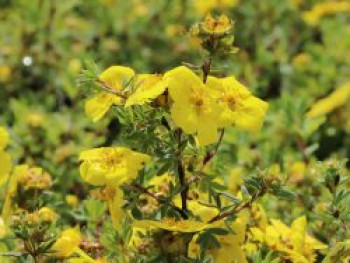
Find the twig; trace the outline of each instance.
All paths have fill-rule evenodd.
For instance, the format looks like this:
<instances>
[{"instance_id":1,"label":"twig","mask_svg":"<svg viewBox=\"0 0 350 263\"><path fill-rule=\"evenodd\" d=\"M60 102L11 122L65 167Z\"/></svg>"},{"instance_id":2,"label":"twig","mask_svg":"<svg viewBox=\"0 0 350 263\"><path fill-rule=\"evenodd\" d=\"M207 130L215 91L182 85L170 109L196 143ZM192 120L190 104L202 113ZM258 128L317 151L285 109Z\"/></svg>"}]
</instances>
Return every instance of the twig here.
<instances>
[{"instance_id":1,"label":"twig","mask_svg":"<svg viewBox=\"0 0 350 263\"><path fill-rule=\"evenodd\" d=\"M219 214L208 221L208 223L212 223L223 219L231 215L239 212L246 208L250 208L254 201L256 201L261 194L256 194L258 195L255 195L248 201L230 210Z\"/></svg>"}]
</instances>

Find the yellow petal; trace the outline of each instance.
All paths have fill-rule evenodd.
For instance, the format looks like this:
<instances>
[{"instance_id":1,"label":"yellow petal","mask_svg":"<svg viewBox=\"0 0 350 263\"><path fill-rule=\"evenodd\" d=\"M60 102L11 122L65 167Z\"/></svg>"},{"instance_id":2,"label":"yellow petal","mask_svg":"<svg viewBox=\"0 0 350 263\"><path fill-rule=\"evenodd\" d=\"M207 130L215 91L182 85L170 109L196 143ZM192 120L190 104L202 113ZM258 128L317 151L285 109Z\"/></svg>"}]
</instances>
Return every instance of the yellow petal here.
<instances>
[{"instance_id":1,"label":"yellow petal","mask_svg":"<svg viewBox=\"0 0 350 263\"><path fill-rule=\"evenodd\" d=\"M260 99L253 96L251 96L242 102L241 106L237 107L237 111L235 115L234 124L240 129L252 132L256 132L260 130L264 120L266 113L268 109L268 104Z\"/></svg>"},{"instance_id":2,"label":"yellow petal","mask_svg":"<svg viewBox=\"0 0 350 263\"><path fill-rule=\"evenodd\" d=\"M105 92L102 92L86 101L85 106L85 111L88 116L95 122L99 120L103 117L113 104L120 104L122 99L119 97L113 94Z\"/></svg>"},{"instance_id":3,"label":"yellow petal","mask_svg":"<svg viewBox=\"0 0 350 263\"><path fill-rule=\"evenodd\" d=\"M0 150L0 186L4 184L7 180L10 172L11 171L12 163L11 156L5 152L4 152Z\"/></svg>"},{"instance_id":4,"label":"yellow petal","mask_svg":"<svg viewBox=\"0 0 350 263\"><path fill-rule=\"evenodd\" d=\"M147 103L161 95L166 90L167 86L167 85L166 81L164 81L162 76L157 74L139 74L136 81L136 86L137 88L128 98L126 102L125 107L129 107L129 106L137 104L140 105Z\"/></svg>"},{"instance_id":5,"label":"yellow petal","mask_svg":"<svg viewBox=\"0 0 350 263\"><path fill-rule=\"evenodd\" d=\"M80 174L83 180L88 183L92 185L99 186L101 186L105 184L107 180L106 179L106 175L105 177L106 171L102 169L101 169L97 166L92 165L88 162L83 162L80 166Z\"/></svg>"},{"instance_id":6,"label":"yellow petal","mask_svg":"<svg viewBox=\"0 0 350 263\"><path fill-rule=\"evenodd\" d=\"M204 88L204 85L199 77L193 72L188 68L184 66L181 66L169 71L164 75L164 79L167 80L169 93L172 98L175 102L184 102L188 100L192 91L192 88Z\"/></svg>"},{"instance_id":7,"label":"yellow petal","mask_svg":"<svg viewBox=\"0 0 350 263\"><path fill-rule=\"evenodd\" d=\"M174 104L171 109L171 114L172 118L177 125L182 128L183 131L187 134L192 134L196 132L196 129L195 124L198 123L197 117L195 113L190 107L189 105L181 105L181 103L174 103Z\"/></svg>"},{"instance_id":8,"label":"yellow petal","mask_svg":"<svg viewBox=\"0 0 350 263\"><path fill-rule=\"evenodd\" d=\"M314 104L310 110L307 114L307 117L312 118L314 118L331 112L337 108L347 103L348 103L350 96L350 82L347 82L328 96L314 103Z\"/></svg>"},{"instance_id":9,"label":"yellow petal","mask_svg":"<svg viewBox=\"0 0 350 263\"><path fill-rule=\"evenodd\" d=\"M295 251L302 254L304 250L305 243L306 227L307 223L306 218L307 217L303 216L296 219L295 219L291 225L291 240Z\"/></svg>"},{"instance_id":10,"label":"yellow petal","mask_svg":"<svg viewBox=\"0 0 350 263\"><path fill-rule=\"evenodd\" d=\"M0 127L0 151L4 149L7 145L9 141L9 135L6 129L2 127Z\"/></svg>"},{"instance_id":11,"label":"yellow petal","mask_svg":"<svg viewBox=\"0 0 350 263\"><path fill-rule=\"evenodd\" d=\"M213 120L204 119L200 119L202 120L198 123L198 127L197 136L199 144L202 145L202 146L211 144L216 142L217 140L217 128L215 124L213 124Z\"/></svg>"},{"instance_id":12,"label":"yellow petal","mask_svg":"<svg viewBox=\"0 0 350 263\"><path fill-rule=\"evenodd\" d=\"M110 89L118 90L119 91L121 90L123 86L123 82L126 82L130 80L134 75L134 70L128 67L118 66L112 66L105 70L104 72L100 74L99 79L101 81L107 85Z\"/></svg>"}]
</instances>

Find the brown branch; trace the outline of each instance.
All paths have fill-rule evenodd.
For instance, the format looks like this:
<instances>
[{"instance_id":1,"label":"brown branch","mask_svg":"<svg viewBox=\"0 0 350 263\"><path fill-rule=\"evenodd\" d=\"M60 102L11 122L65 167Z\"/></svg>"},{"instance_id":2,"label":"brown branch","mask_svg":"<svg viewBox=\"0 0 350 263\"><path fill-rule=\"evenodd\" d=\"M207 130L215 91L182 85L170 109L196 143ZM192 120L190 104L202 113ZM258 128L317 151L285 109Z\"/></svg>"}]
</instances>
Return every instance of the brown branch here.
<instances>
[{"instance_id":1,"label":"brown branch","mask_svg":"<svg viewBox=\"0 0 350 263\"><path fill-rule=\"evenodd\" d=\"M256 201L261 194L256 194L258 195L255 195L248 201L230 210L219 214L208 221L208 223L212 223L223 219L229 216L239 212L246 208L250 208L254 201Z\"/></svg>"}]
</instances>

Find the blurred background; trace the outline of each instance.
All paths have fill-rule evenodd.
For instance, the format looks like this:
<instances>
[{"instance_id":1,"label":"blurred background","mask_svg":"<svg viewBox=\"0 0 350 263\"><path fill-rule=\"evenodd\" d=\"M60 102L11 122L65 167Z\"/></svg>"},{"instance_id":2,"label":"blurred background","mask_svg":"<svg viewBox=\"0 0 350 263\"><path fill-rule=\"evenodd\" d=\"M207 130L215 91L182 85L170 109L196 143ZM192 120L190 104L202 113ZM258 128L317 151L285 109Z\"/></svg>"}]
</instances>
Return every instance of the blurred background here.
<instances>
[{"instance_id":1,"label":"blurred background","mask_svg":"<svg viewBox=\"0 0 350 263\"><path fill-rule=\"evenodd\" d=\"M321 160L334 156L341 158L350 156L350 107L348 102L350 98L350 1L310 0L209 0L205 1L187 0L89 0L0 0L0 124L8 128L12 139L10 151L17 163L37 164L50 172L59 183L54 186L63 192L74 191L78 180L78 154L82 149L113 144L117 138L119 126L117 121L112 115L94 124L84 115L85 89L77 85L77 79L87 61L94 61L102 70L113 64L130 66L140 73L164 72L184 62L199 66L205 54L188 32L192 24L203 20L210 11L215 14L226 13L235 23L233 31L239 52L230 56L215 58L213 66L220 75L233 74L258 96L270 103L268 118L260 134L248 135L234 130L228 133L225 140L230 144L222 150L227 152L231 161L245 167L269 167L277 162L283 168L296 163L299 167L312 159ZM320 104L316 102L323 98L329 98ZM311 114L312 107L317 107Z\"/></svg>"}]
</instances>

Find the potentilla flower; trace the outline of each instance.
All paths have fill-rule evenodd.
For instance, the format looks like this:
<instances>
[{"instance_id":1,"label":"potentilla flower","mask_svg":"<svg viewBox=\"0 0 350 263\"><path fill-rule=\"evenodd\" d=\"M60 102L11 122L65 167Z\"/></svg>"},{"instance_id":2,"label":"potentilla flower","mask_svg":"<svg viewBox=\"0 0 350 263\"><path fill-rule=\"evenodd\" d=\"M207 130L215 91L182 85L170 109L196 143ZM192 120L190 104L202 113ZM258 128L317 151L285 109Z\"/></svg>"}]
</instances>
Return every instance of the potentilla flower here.
<instances>
[{"instance_id":1,"label":"potentilla flower","mask_svg":"<svg viewBox=\"0 0 350 263\"><path fill-rule=\"evenodd\" d=\"M159 74L140 74L136 76L135 85L135 90L128 97L124 106L128 107L134 105L141 105L149 102L154 99L158 97L165 91L167 87L167 82L163 79L163 75Z\"/></svg>"},{"instance_id":2,"label":"potentilla flower","mask_svg":"<svg viewBox=\"0 0 350 263\"><path fill-rule=\"evenodd\" d=\"M220 109L219 126L223 127L233 125L240 129L252 132L258 131L261 127L267 111L268 109L268 103L265 102L258 98L253 96L247 88L233 77L227 77L222 79L209 76L207 81L207 85L211 90L215 91L215 96Z\"/></svg>"},{"instance_id":3,"label":"potentilla flower","mask_svg":"<svg viewBox=\"0 0 350 263\"><path fill-rule=\"evenodd\" d=\"M315 102L312 106L310 110L307 114L307 117L312 118L314 118L320 116L325 115L342 106L348 103L349 103L350 93L350 82L347 82L334 91L328 96Z\"/></svg>"},{"instance_id":4,"label":"potentilla flower","mask_svg":"<svg viewBox=\"0 0 350 263\"><path fill-rule=\"evenodd\" d=\"M124 93L123 88L125 84L133 77L135 73L132 69L128 67L118 66L112 66L107 69L98 77L98 81L105 90L99 92L93 97L86 102L85 106L85 110L88 116L95 122L102 118L110 108L113 105L118 105L122 104L124 100L123 95Z\"/></svg>"},{"instance_id":5,"label":"potentilla flower","mask_svg":"<svg viewBox=\"0 0 350 263\"><path fill-rule=\"evenodd\" d=\"M305 262L315 262L316 259L315 250L322 250L327 248L327 245L326 245L312 237L307 234L307 222L305 216L301 216L293 221L290 228L284 224L279 220L271 220L271 224L266 226L267 227L263 229L257 228L251 228L252 238L254 240L267 245L270 249L284 253L284 257L295 263Z\"/></svg>"},{"instance_id":6,"label":"potentilla flower","mask_svg":"<svg viewBox=\"0 0 350 263\"><path fill-rule=\"evenodd\" d=\"M218 120L220 115L220 110L215 100L213 91L205 86L200 78L188 68L183 66L180 66L166 73L165 77L168 83L168 87L169 93L174 102L171 107L171 115L174 123L182 129L186 134L196 134L201 145L205 145L216 142L217 137L217 130L219 126Z\"/></svg>"},{"instance_id":7,"label":"potentilla flower","mask_svg":"<svg viewBox=\"0 0 350 263\"><path fill-rule=\"evenodd\" d=\"M80 168L80 173L84 181L85 181L93 185L100 186L108 184L111 185L119 185L125 182L135 179L137 176L139 171L143 168L144 164L150 161L150 156L130 150L132 149L123 147L103 147L84 151L81 153L79 158L82 162Z\"/></svg>"},{"instance_id":8,"label":"potentilla flower","mask_svg":"<svg viewBox=\"0 0 350 263\"><path fill-rule=\"evenodd\" d=\"M18 182L25 190L32 189L38 189L43 190L47 189L51 187L53 182L52 181L51 175L45 171L40 167L30 167L27 165L19 165L15 168L14 172L16 175Z\"/></svg>"},{"instance_id":9,"label":"potentilla flower","mask_svg":"<svg viewBox=\"0 0 350 263\"><path fill-rule=\"evenodd\" d=\"M37 213L38 213L39 217L41 217L43 221L53 222L57 220L59 216L58 215L57 213L50 208L46 207L41 207L43 208L39 209Z\"/></svg>"},{"instance_id":10,"label":"potentilla flower","mask_svg":"<svg viewBox=\"0 0 350 263\"><path fill-rule=\"evenodd\" d=\"M204 22L202 24L202 28L206 33L216 35L222 35L228 32L232 27L232 22L229 17L225 15L221 15L217 18L215 18L209 13L205 18Z\"/></svg>"},{"instance_id":11,"label":"potentilla flower","mask_svg":"<svg viewBox=\"0 0 350 263\"><path fill-rule=\"evenodd\" d=\"M52 249L55 253L55 255L59 257L64 258L71 256L79 247L82 238L79 229L75 228L68 228L62 232L60 236L57 240L52 247Z\"/></svg>"}]
</instances>

